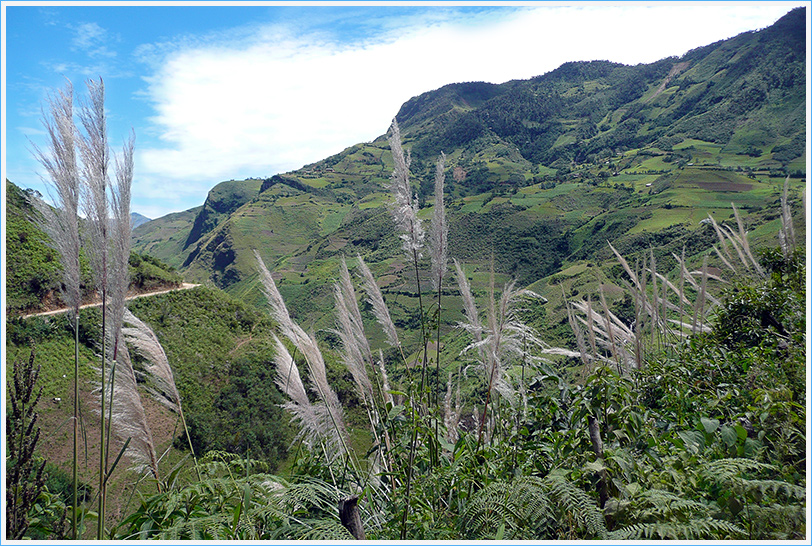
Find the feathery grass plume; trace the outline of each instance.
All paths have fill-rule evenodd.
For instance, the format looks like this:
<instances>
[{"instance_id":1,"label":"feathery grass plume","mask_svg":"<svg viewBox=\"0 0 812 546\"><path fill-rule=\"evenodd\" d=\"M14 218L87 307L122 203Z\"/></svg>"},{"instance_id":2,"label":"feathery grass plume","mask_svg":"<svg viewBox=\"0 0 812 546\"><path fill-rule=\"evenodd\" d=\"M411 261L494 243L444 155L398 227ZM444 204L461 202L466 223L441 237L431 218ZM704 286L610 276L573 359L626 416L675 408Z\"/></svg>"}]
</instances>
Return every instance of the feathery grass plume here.
<instances>
[{"instance_id":1,"label":"feathery grass plume","mask_svg":"<svg viewBox=\"0 0 812 546\"><path fill-rule=\"evenodd\" d=\"M134 134L124 146L121 155L114 156L115 170L115 181L110 187L110 206L111 210L110 239L110 274L111 308L112 312L111 323L116 331L121 329L125 310L125 301L129 285L129 260L132 231L132 223L130 211L131 190L134 166L133 160L134 140Z\"/></svg>"},{"instance_id":2,"label":"feathery grass plume","mask_svg":"<svg viewBox=\"0 0 812 546\"><path fill-rule=\"evenodd\" d=\"M78 441L79 414L79 310L81 302L80 255L81 241L79 231L79 207L81 192L76 147L76 129L73 118L73 88L69 81L64 88L49 99L50 118L43 113L43 123L49 138L49 151L45 152L33 144L34 154L45 169L57 195L51 197L57 208L52 208L36 198L32 204L40 214L36 222L48 238L48 242L58 253L63 270L62 297L69 309L68 313L73 322L74 332L74 364L73 385L74 389L72 482L73 490L71 523L72 527L72 539L77 539L78 517Z\"/></svg>"},{"instance_id":3,"label":"feathery grass plume","mask_svg":"<svg viewBox=\"0 0 812 546\"><path fill-rule=\"evenodd\" d=\"M107 346L110 353L110 362L116 362L118 358L119 344L122 340L121 335L126 307L126 298L129 287L129 258L132 227L130 213L131 186L133 175L133 158L134 136L124 147L122 155L114 157L115 167L115 182L111 183L109 191L110 197L111 221L109 227L109 279L108 288L109 298L107 328L109 342ZM117 365L112 365L111 370L111 381L115 380ZM111 416L114 396L109 399ZM108 421L108 446L109 444L109 431L113 421ZM109 449L105 455L109 458Z\"/></svg>"},{"instance_id":4,"label":"feathery grass plume","mask_svg":"<svg viewBox=\"0 0 812 546\"><path fill-rule=\"evenodd\" d=\"M440 327L442 308L442 282L446 272L448 257L448 229L446 218L444 202L445 154L441 152L436 165L435 184L435 195L430 235L431 265L432 282L437 294L437 318L435 362L437 379L435 396L437 406L439 407L440 394L439 390L441 339L441 331Z\"/></svg>"},{"instance_id":5,"label":"feathery grass plume","mask_svg":"<svg viewBox=\"0 0 812 546\"><path fill-rule=\"evenodd\" d=\"M53 208L40 200L33 200L32 204L41 215L36 223L48 236L48 244L57 250L63 270L63 281L62 290L63 298L72 313L78 308L81 300L79 254L81 244L79 234L79 205L81 194L75 142L76 130L73 120L73 90L69 81L65 88L49 98L50 117L44 113L42 121L49 138L49 149L45 152L32 143L35 157L45 169L48 176L46 184L53 187L56 195L50 195L57 208Z\"/></svg>"},{"instance_id":6,"label":"feathery grass plume","mask_svg":"<svg viewBox=\"0 0 812 546\"><path fill-rule=\"evenodd\" d=\"M528 346L539 347L550 352L555 352L539 339L535 331L520 320L516 304L524 297L541 298L536 293L525 289L516 290L514 281L506 284L497 303L494 291L493 270L491 274L488 309L486 315L487 327L470 323L472 317L478 321L476 308L462 268L455 262L458 280L463 297L465 312L469 322L460 326L473 333L475 341L463 349L463 353L476 347L478 353L480 366L484 369L487 388L483 411L483 419L479 426L477 446L482 442L484 425L491 422L488 418L488 411L493 390L497 391L512 407L516 406L515 390L512 384L513 380L508 373L510 363L516 360L536 362L538 359L527 350ZM476 340L476 336L480 336L480 341Z\"/></svg>"},{"instance_id":7,"label":"feathery grass plume","mask_svg":"<svg viewBox=\"0 0 812 546\"><path fill-rule=\"evenodd\" d=\"M338 329L333 331L341 338L343 348L342 359L353 377L360 399L372 405L372 385L366 370L366 362L372 362L371 350L363 330L363 323L355 297L355 293L344 257L342 257L340 264L340 280L335 284L334 288Z\"/></svg>"},{"instance_id":8,"label":"feathery grass plume","mask_svg":"<svg viewBox=\"0 0 812 546\"><path fill-rule=\"evenodd\" d=\"M444 201L445 159L445 154L441 152L436 165L434 206L429 240L431 252L432 279L435 290L440 290L447 266L448 240L448 228L446 220Z\"/></svg>"},{"instance_id":9,"label":"feathery grass plume","mask_svg":"<svg viewBox=\"0 0 812 546\"><path fill-rule=\"evenodd\" d=\"M587 319L586 323L587 327L588 338L593 355L597 355L597 345L594 325L594 315L592 311L592 306L591 295L587 295L586 308Z\"/></svg>"},{"instance_id":10,"label":"feathery grass plume","mask_svg":"<svg viewBox=\"0 0 812 546\"><path fill-rule=\"evenodd\" d=\"M528 346L549 349L533 329L522 322L519 317L517 304L524 298L541 298L530 290L515 288L515 281L505 285L497 302L494 291L493 282L491 282L488 307L486 315L487 327L483 330L484 336L480 342L471 344L465 349L482 347L486 374L492 385L511 405L515 405L515 393L508 372L510 363L521 359L536 360L528 351Z\"/></svg>"},{"instance_id":11,"label":"feathery grass plume","mask_svg":"<svg viewBox=\"0 0 812 546\"><path fill-rule=\"evenodd\" d=\"M392 347L399 348L401 347L397 331L395 327L383 298L381 291L370 270L360 255L357 255L358 265L361 272L364 290L367 292L367 300L372 307L373 313L379 323L383 329L389 343Z\"/></svg>"},{"instance_id":12,"label":"feathery grass plume","mask_svg":"<svg viewBox=\"0 0 812 546\"><path fill-rule=\"evenodd\" d=\"M132 326L121 329L124 341L132 347L135 352L146 359L145 370L145 375L151 379L152 383L146 387L147 391L157 400L179 416L185 432L194 463L197 469L197 460L183 411L180 394L177 389L173 371L163 348L154 331L146 324L126 309L124 315L124 322Z\"/></svg>"},{"instance_id":13,"label":"feathery grass plume","mask_svg":"<svg viewBox=\"0 0 812 546\"><path fill-rule=\"evenodd\" d=\"M658 279L656 271L656 260L652 248L650 248L650 258L649 262L650 266L648 270L651 274L652 300L652 319L655 326L664 326L659 304L660 300L658 286ZM660 332L661 328L654 327L656 328L652 328L652 343L654 343L656 334ZM601 300L604 306L606 306L603 291L603 287L601 284Z\"/></svg>"},{"instance_id":14,"label":"feathery grass plume","mask_svg":"<svg viewBox=\"0 0 812 546\"><path fill-rule=\"evenodd\" d=\"M394 405L394 401L392 397L391 390L392 390L389 384L388 376L386 370L382 350L379 350L379 356L378 363L382 378L382 392L385 405L386 404Z\"/></svg>"},{"instance_id":15,"label":"feathery grass plume","mask_svg":"<svg viewBox=\"0 0 812 546\"><path fill-rule=\"evenodd\" d=\"M458 261L454 259L455 272L458 285L462 298L466 322L458 324L459 326L470 332L474 339L474 343L480 343L482 340L483 327L479 319L478 312L467 278L461 266Z\"/></svg>"},{"instance_id":16,"label":"feathery grass plume","mask_svg":"<svg viewBox=\"0 0 812 546\"><path fill-rule=\"evenodd\" d=\"M643 307L642 311L654 320L656 316L656 310L649 299L647 291L647 276L645 273L646 269L645 264L646 258L644 257L644 263L641 272L638 274L631 268L627 260L614 248L612 244L606 241L612 251L618 259L624 269L631 280L632 286L629 287L632 294L637 294Z\"/></svg>"},{"instance_id":17,"label":"feathery grass plume","mask_svg":"<svg viewBox=\"0 0 812 546\"><path fill-rule=\"evenodd\" d=\"M276 375L275 382L280 389L290 400L281 406L291 413L293 417L300 425L299 435L311 447L315 446L324 436L325 431L333 428L329 424L326 430L323 424L318 418L317 413L309 399L299 373L298 367L287 349L280 339L274 335L274 339L276 343L276 354L274 358L276 365Z\"/></svg>"},{"instance_id":18,"label":"feathery grass plume","mask_svg":"<svg viewBox=\"0 0 812 546\"><path fill-rule=\"evenodd\" d=\"M85 246L97 291L101 294L102 303L102 336L100 397L101 401L101 432L99 467L99 499L97 537L101 539L103 534L107 476L106 434L105 425L107 401L112 390L107 383L108 338L117 339L108 326L107 313L107 292L109 284L109 215L107 193L108 184L109 150L107 139L106 119L104 108L104 84L101 79L97 82L87 80L89 98L82 103L79 113L79 118L84 129L78 141L82 162L83 189L86 195L84 201L88 242Z\"/></svg>"},{"instance_id":19,"label":"feathery grass plume","mask_svg":"<svg viewBox=\"0 0 812 546\"><path fill-rule=\"evenodd\" d=\"M739 274L737 268L733 265L734 259L728 247L732 247L738 257L738 261L743 267L748 272L752 271L758 277L763 278L765 274L759 263L752 254L742 220L734 204L731 203L739 232L737 233L731 228L725 225L720 226L711 215L708 216L720 242L721 251L715 246L713 247L719 257L725 265L735 274Z\"/></svg>"},{"instance_id":20,"label":"feathery grass plume","mask_svg":"<svg viewBox=\"0 0 812 546\"><path fill-rule=\"evenodd\" d=\"M122 334L126 343L138 354L146 359L145 368L145 374L153 383L147 386L147 390L160 402L174 412L182 414L182 407L180 395L177 389L172 369L167 356L159 340L153 330L129 311L125 309L124 318L124 323L132 326L122 328Z\"/></svg>"},{"instance_id":21,"label":"feathery grass plume","mask_svg":"<svg viewBox=\"0 0 812 546\"><path fill-rule=\"evenodd\" d=\"M367 373L366 364L374 365L371 349L364 333L363 322L357 303L355 292L345 260L342 255L340 266L340 279L334 287L338 328L335 332L342 341L342 359L353 378L360 398L363 402L367 413L375 445L381 445L381 440L378 431L381 418L376 402L372 385ZM383 440L387 449L387 454L391 453L391 444L388 431L384 430ZM391 461L383 460L384 464L389 463L385 471L390 472L392 466ZM381 355L381 367L383 368Z\"/></svg>"},{"instance_id":22,"label":"feathery grass plume","mask_svg":"<svg viewBox=\"0 0 812 546\"><path fill-rule=\"evenodd\" d=\"M611 359L597 352L597 345L608 350L616 362L624 372L636 366L637 360L632 350L639 345L636 341L634 331L627 326L615 315L606 308L605 299L602 303L603 315L592 306L591 301L583 301L573 302L572 306L582 313L585 317L577 316L578 321L585 325L590 336L590 342L595 344L592 351L595 358L604 362L611 362ZM628 347L632 348L631 352Z\"/></svg>"},{"instance_id":23,"label":"feathery grass plume","mask_svg":"<svg viewBox=\"0 0 812 546\"><path fill-rule=\"evenodd\" d=\"M313 407L317 418L327 419L331 428L329 438L337 454L342 455L348 452L346 438L347 433L344 421L343 410L337 396L327 381L325 364L323 357L313 336L308 334L292 320L282 297L271 275L258 252L254 250L264 291L271 307L271 314L278 324L283 335L290 340L293 344L304 356L308 367L310 380L314 391L322 405Z\"/></svg>"},{"instance_id":24,"label":"feathery grass plume","mask_svg":"<svg viewBox=\"0 0 812 546\"><path fill-rule=\"evenodd\" d=\"M561 287L563 299L567 314L568 322L576 338L576 345L578 349L578 356L584 365L584 375L589 376L591 363L597 358L594 352L588 352L583 332L579 325L573 310L573 305L568 302L562 285Z\"/></svg>"},{"instance_id":25,"label":"feathery grass plume","mask_svg":"<svg viewBox=\"0 0 812 546\"><path fill-rule=\"evenodd\" d=\"M612 318L617 319L618 324L623 324L609 310L605 297L604 286L601 282L599 286L599 291L600 301L604 315L610 319L605 321L606 332L612 354L615 356L619 375L623 373L623 363L621 359L620 351L623 346L619 345L612 327ZM625 333L629 334L624 341L628 342L633 334L628 328ZM656 283L654 289L656 299Z\"/></svg>"},{"instance_id":26,"label":"feathery grass plume","mask_svg":"<svg viewBox=\"0 0 812 546\"><path fill-rule=\"evenodd\" d=\"M400 132L397 120L393 119L389 137L389 141L394 163L394 169L389 186L394 199L391 208L392 215L403 242L403 249L412 261L414 266L419 304L423 352L419 393L423 394L426 377L427 363L427 339L418 262L424 242L425 235L418 214L419 209L417 197L413 196L409 180L410 156L404 155L401 143ZM417 440L417 412L413 412L413 424L407 473L404 511L401 526L401 539L405 541L411 491L412 467Z\"/></svg>"},{"instance_id":27,"label":"feathery grass plume","mask_svg":"<svg viewBox=\"0 0 812 546\"><path fill-rule=\"evenodd\" d=\"M148 471L154 476L160 487L157 458L155 454L153 437L143 407L130 357L122 338L115 343L118 347L117 359L115 363L116 373L111 379L112 387L112 394L115 404L110 404L110 421L113 426L112 429L121 440L131 439L126 454L135 464L135 469L141 473Z\"/></svg>"},{"instance_id":28,"label":"feathery grass plume","mask_svg":"<svg viewBox=\"0 0 812 546\"><path fill-rule=\"evenodd\" d=\"M444 400L444 423L447 430L447 435L449 442L454 443L459 439L459 432L458 428L461 415L460 408L460 382L457 383L456 398L452 408L452 393L453 389L452 372L448 372L448 376L447 391Z\"/></svg>"},{"instance_id":29,"label":"feathery grass plume","mask_svg":"<svg viewBox=\"0 0 812 546\"><path fill-rule=\"evenodd\" d=\"M391 205L391 211L397 228L403 241L403 248L409 257L419 256L424 244L425 234L420 219L418 218L419 206L417 198L412 192L409 179L410 156L404 154L401 143L400 131L396 119L393 119L388 138L394 161L394 170L388 187L392 193L394 200Z\"/></svg>"},{"instance_id":30,"label":"feathery grass plume","mask_svg":"<svg viewBox=\"0 0 812 546\"><path fill-rule=\"evenodd\" d=\"M104 85L102 80L95 82L90 79L87 83L89 94L89 100L82 103L79 115L84 131L78 141L82 162L83 189L85 193L84 206L85 216L88 220L86 228L88 240L85 246L96 286L99 292L105 292L107 285L109 212L107 194L108 185L109 149L107 139L104 105Z\"/></svg>"},{"instance_id":31,"label":"feathery grass plume","mask_svg":"<svg viewBox=\"0 0 812 546\"><path fill-rule=\"evenodd\" d=\"M703 256L702 274L700 287L697 298L695 302L692 329L692 333L695 334L702 328L702 322L705 312L705 298L707 291L707 256Z\"/></svg>"},{"instance_id":32,"label":"feathery grass plume","mask_svg":"<svg viewBox=\"0 0 812 546\"><path fill-rule=\"evenodd\" d=\"M780 201L781 203L781 225L779 229L779 240L781 249L785 259L787 259L794 253L796 246L796 242L794 228L791 211L788 201L789 187L789 175L785 178L783 190Z\"/></svg>"},{"instance_id":33,"label":"feathery grass plume","mask_svg":"<svg viewBox=\"0 0 812 546\"><path fill-rule=\"evenodd\" d=\"M734 203L731 203L739 231L738 237L747 260L749 267L752 267L758 277L763 278L767 275L758 261L752 253L750 248L746 230L741 217Z\"/></svg>"}]
</instances>

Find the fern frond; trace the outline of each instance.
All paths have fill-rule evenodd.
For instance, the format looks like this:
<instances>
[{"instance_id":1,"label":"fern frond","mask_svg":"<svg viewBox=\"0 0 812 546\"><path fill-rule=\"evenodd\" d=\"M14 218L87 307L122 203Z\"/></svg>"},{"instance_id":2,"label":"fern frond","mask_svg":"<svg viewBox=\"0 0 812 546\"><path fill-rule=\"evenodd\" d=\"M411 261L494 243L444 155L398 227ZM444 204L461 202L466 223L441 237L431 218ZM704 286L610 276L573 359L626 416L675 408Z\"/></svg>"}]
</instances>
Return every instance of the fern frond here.
<instances>
[{"instance_id":1,"label":"fern frond","mask_svg":"<svg viewBox=\"0 0 812 546\"><path fill-rule=\"evenodd\" d=\"M505 538L522 538L514 535L521 533L530 533L552 517L552 513L544 481L538 477L528 476L509 481L497 481L478 491L472 496L461 517L461 527L466 538L493 538L493 531L503 526L506 532Z\"/></svg>"},{"instance_id":2,"label":"fern frond","mask_svg":"<svg viewBox=\"0 0 812 546\"><path fill-rule=\"evenodd\" d=\"M301 535L294 537L290 537L300 540L323 541L333 540L334 541L342 541L355 540L355 537L336 519L323 519L317 520L305 521L300 527Z\"/></svg>"},{"instance_id":3,"label":"fern frond","mask_svg":"<svg viewBox=\"0 0 812 546\"><path fill-rule=\"evenodd\" d=\"M732 481L741 479L743 474L748 472L752 473L760 471L771 470L775 470L774 466L751 459L741 458L726 458L712 461L703 466L701 473L707 479L714 482L726 484Z\"/></svg>"},{"instance_id":4,"label":"fern frond","mask_svg":"<svg viewBox=\"0 0 812 546\"><path fill-rule=\"evenodd\" d=\"M805 498L806 494L806 489L802 487L779 480L749 480L743 480L746 491L753 491L758 490L761 494L772 493L777 496L783 494L788 498L801 500Z\"/></svg>"},{"instance_id":5,"label":"fern frond","mask_svg":"<svg viewBox=\"0 0 812 546\"><path fill-rule=\"evenodd\" d=\"M550 474L544 480L549 490L549 495L557 502L559 507L574 518L587 532L590 537L602 539L608 535L604 517L591 497L560 474Z\"/></svg>"},{"instance_id":6,"label":"fern frond","mask_svg":"<svg viewBox=\"0 0 812 546\"><path fill-rule=\"evenodd\" d=\"M683 520L688 519L693 515L707 511L708 507L703 503L682 497L670 491L659 489L649 489L641 492L633 499L639 507L635 519L650 521L654 519L661 521L665 519L670 520L676 518Z\"/></svg>"},{"instance_id":7,"label":"fern frond","mask_svg":"<svg viewBox=\"0 0 812 546\"><path fill-rule=\"evenodd\" d=\"M639 523L614 531L607 536L608 540L649 539L689 540L712 539L734 539L746 536L746 531L736 525L726 521L709 518L698 518L692 520L675 522L671 521L646 523Z\"/></svg>"}]
</instances>

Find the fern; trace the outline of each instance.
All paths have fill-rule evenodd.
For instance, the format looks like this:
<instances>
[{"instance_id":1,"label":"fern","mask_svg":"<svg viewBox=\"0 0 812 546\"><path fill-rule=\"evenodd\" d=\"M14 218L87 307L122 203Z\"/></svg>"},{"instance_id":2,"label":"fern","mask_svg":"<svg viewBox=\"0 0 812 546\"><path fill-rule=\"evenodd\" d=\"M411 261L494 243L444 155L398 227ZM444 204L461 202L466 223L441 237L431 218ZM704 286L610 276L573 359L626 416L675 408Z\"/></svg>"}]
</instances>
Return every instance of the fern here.
<instances>
[{"instance_id":1,"label":"fern","mask_svg":"<svg viewBox=\"0 0 812 546\"><path fill-rule=\"evenodd\" d=\"M532 533L539 525L549 520L552 514L544 482L539 478L530 476L510 481L497 481L478 491L473 495L461 518L461 527L466 538L493 538L492 533L495 529L504 528L506 532L505 538L527 538L529 537L513 535Z\"/></svg>"},{"instance_id":2,"label":"fern","mask_svg":"<svg viewBox=\"0 0 812 546\"><path fill-rule=\"evenodd\" d=\"M607 538L611 540L646 539L693 540L704 539L729 539L740 538L746 535L746 531L732 523L725 521L706 517L693 519L686 521L673 521L642 523L635 524L610 533Z\"/></svg>"},{"instance_id":3,"label":"fern","mask_svg":"<svg viewBox=\"0 0 812 546\"><path fill-rule=\"evenodd\" d=\"M776 472L776 467L750 459L736 458L714 460L705 466L702 473L703 477L713 483L723 485L742 494L761 496L770 493L777 497L782 495L789 499L796 499L801 500L805 498L806 492L805 488L781 480L769 479L758 479L750 476L758 472L769 471Z\"/></svg>"},{"instance_id":4,"label":"fern","mask_svg":"<svg viewBox=\"0 0 812 546\"><path fill-rule=\"evenodd\" d=\"M642 492L633 499L641 508L637 514L637 519L645 521L678 519L683 520L688 519L694 514L707 511L708 507L704 503L681 497L672 492L659 489L650 489Z\"/></svg>"},{"instance_id":5,"label":"fern","mask_svg":"<svg viewBox=\"0 0 812 546\"><path fill-rule=\"evenodd\" d=\"M300 533L296 533L294 538L302 540L312 540L316 541L333 540L342 541L355 540L355 538L338 520L328 519L323 519L319 520L313 520L307 521L301 526Z\"/></svg>"},{"instance_id":6,"label":"fern","mask_svg":"<svg viewBox=\"0 0 812 546\"><path fill-rule=\"evenodd\" d=\"M577 487L562 475L557 473L548 475L545 479L545 483L553 500L557 501L566 514L572 517L576 523L585 529L589 537L601 539L605 538L607 534L605 519L592 498L585 492Z\"/></svg>"},{"instance_id":7,"label":"fern","mask_svg":"<svg viewBox=\"0 0 812 546\"><path fill-rule=\"evenodd\" d=\"M202 478L180 489L164 492L142 501L141 507L124 521L114 535L123 539L200 540L241 540L300 539L307 537L337 536L334 527L328 520L340 527L337 511L337 500L347 494L320 480L306 477L295 483L269 474L254 472L266 468L253 461L234 455L209 452L200 465ZM347 538L343 535L336 539Z\"/></svg>"}]
</instances>

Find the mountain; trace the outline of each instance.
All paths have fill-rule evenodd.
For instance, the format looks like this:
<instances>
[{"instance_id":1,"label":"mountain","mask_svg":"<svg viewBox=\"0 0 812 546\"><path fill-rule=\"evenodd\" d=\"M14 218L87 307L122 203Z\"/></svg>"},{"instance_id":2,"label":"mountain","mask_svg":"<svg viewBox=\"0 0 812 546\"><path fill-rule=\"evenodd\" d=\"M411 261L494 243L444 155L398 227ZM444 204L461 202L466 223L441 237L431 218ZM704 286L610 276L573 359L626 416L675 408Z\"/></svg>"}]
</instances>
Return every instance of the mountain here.
<instances>
[{"instance_id":1,"label":"mountain","mask_svg":"<svg viewBox=\"0 0 812 546\"><path fill-rule=\"evenodd\" d=\"M696 252L709 248L714 236L701 222L709 213L724 221L734 201L751 223L767 221L786 175L797 192L805 176L805 8L792 10L771 27L741 35L649 64L630 66L604 61L567 63L539 77L496 84L477 82L451 84L408 100L397 114L405 146L412 153L412 174L423 207L430 207L436 156L445 151L451 254L477 269L487 269L492 261L497 272L529 285L583 260L608 258L607 239L631 253L668 240L672 250L684 246ZM257 249L282 278L289 297L301 294L328 296L332 257L360 253L384 277L400 269L397 240L385 207L392 161L384 136L300 169L262 181L229 181L215 186L202 208L148 223L136 229L135 247L165 259L195 281L209 281L248 300L259 299L252 249Z\"/></svg>"},{"instance_id":2,"label":"mountain","mask_svg":"<svg viewBox=\"0 0 812 546\"><path fill-rule=\"evenodd\" d=\"M132 212L130 216L131 216L132 227L135 228L151 220L151 219L136 212Z\"/></svg>"}]
</instances>

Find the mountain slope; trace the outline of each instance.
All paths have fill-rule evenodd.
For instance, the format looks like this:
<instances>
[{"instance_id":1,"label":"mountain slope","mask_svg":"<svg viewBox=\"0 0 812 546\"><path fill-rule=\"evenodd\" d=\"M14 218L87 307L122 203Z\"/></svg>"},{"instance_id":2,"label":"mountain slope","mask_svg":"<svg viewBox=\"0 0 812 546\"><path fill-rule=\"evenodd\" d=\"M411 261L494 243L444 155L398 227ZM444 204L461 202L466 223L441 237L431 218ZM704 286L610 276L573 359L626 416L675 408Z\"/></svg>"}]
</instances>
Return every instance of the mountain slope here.
<instances>
[{"instance_id":1,"label":"mountain slope","mask_svg":"<svg viewBox=\"0 0 812 546\"><path fill-rule=\"evenodd\" d=\"M790 173L794 196L802 186L805 166L805 10L795 9L771 27L693 50L683 56L634 67L603 61L569 63L536 78L497 85L478 82L452 84L408 100L397 115L405 146L412 154L412 179L422 206L430 207L436 157L442 149L446 154L446 201L449 213L451 254L481 270L493 263L497 272L530 284L576 262L605 254L607 239L631 252L644 251L665 230L699 253L714 240L700 222L711 213L721 222L730 216L730 202L736 202L753 226L770 218L785 176ZM209 281L253 302L259 300L252 249L258 249L280 278L283 292L329 297L337 255L361 253L385 279L402 269L397 240L385 207L392 160L384 136L298 170L263 181L254 198L248 190L238 198L210 199L187 226L177 225L169 239L146 223L135 246L181 257L183 270L195 281ZM239 182L212 192L232 195ZM396 289L414 291L414 278ZM223 200L230 205L218 211L216 204ZM244 181L253 190L258 181Z\"/></svg>"},{"instance_id":2,"label":"mountain slope","mask_svg":"<svg viewBox=\"0 0 812 546\"><path fill-rule=\"evenodd\" d=\"M5 308L9 317L64 307L61 297L62 267L57 253L48 243L46 235L33 220L39 216L31 201L42 197L36 191L21 189L6 179L6 221L5 246L7 254L5 277L6 281ZM157 259L131 252L129 258L130 294L140 293L177 286L181 283L181 277L174 269ZM95 288L82 251L79 258L82 264L81 283L82 300L85 304L96 300Z\"/></svg>"}]
</instances>

